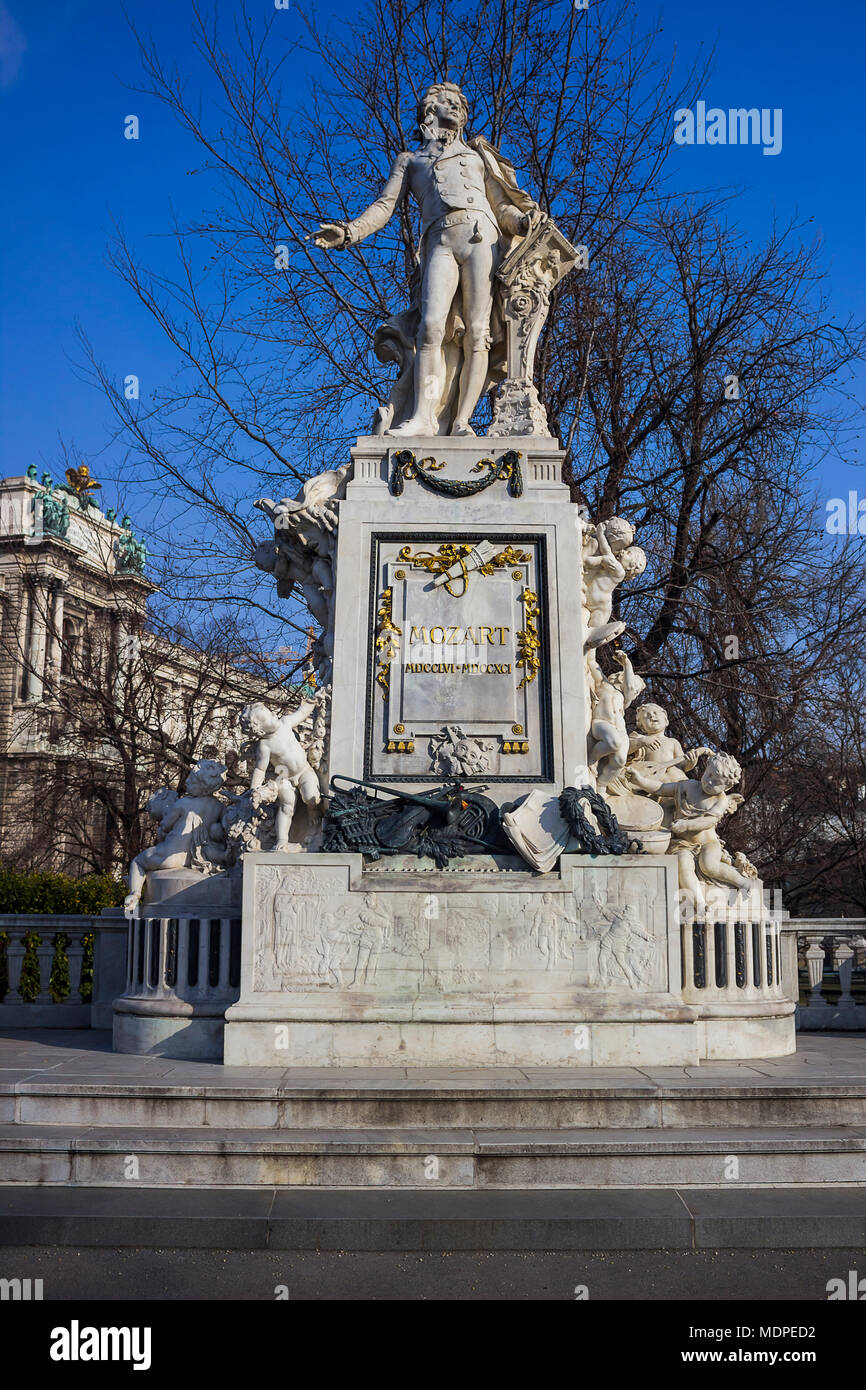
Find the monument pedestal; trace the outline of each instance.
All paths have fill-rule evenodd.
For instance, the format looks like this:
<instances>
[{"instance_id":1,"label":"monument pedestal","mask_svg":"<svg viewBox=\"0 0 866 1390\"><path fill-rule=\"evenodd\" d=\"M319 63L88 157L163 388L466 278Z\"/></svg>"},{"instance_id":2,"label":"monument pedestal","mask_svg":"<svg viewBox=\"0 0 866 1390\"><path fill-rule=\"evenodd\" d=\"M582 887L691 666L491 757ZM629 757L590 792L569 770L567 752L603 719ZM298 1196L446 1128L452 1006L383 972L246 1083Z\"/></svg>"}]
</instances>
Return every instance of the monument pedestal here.
<instances>
[{"instance_id":1,"label":"monument pedestal","mask_svg":"<svg viewBox=\"0 0 866 1390\"><path fill-rule=\"evenodd\" d=\"M222 872L206 877L194 870L153 871L148 877L146 897L136 917L129 920L125 991L113 1003L113 1047L116 1052L214 1060L222 1059L225 1009L238 997L241 928L237 877Z\"/></svg>"},{"instance_id":2,"label":"monument pedestal","mask_svg":"<svg viewBox=\"0 0 866 1390\"><path fill-rule=\"evenodd\" d=\"M339 508L330 747L330 772L414 792L452 779L480 787L500 806L537 786L552 791L568 784L586 755L579 519L561 479L562 454L551 439L430 438L409 440L361 438L353 450L354 473ZM491 558L485 566L471 570L469 552L485 543Z\"/></svg>"},{"instance_id":3,"label":"monument pedestal","mask_svg":"<svg viewBox=\"0 0 866 1390\"><path fill-rule=\"evenodd\" d=\"M359 854L250 854L244 861L244 924L240 998L226 1012L225 1061L227 1065L322 1067L477 1067L490 1066L573 1067L695 1064L703 1058L707 1034L701 1008L683 1000L679 928L675 922L676 862L670 857L640 855L599 858L563 854L555 872L540 876L517 860L473 857L444 872L423 861L391 859L365 866ZM749 1005L778 1017L780 1029L764 1017L761 1056L787 1050L788 1021L777 997Z\"/></svg>"},{"instance_id":4,"label":"monument pedestal","mask_svg":"<svg viewBox=\"0 0 866 1390\"><path fill-rule=\"evenodd\" d=\"M395 801L379 840L367 807L351 794L333 807L325 846L351 852L245 853L240 996L226 1011L225 1062L230 1065L318 1067L580 1067L693 1064L712 1056L778 1055L793 1049L793 1007L781 982L778 922L764 910L736 909L737 920L679 925L677 859L660 854L551 854L549 872L535 872L523 857L499 852L486 829L475 835L474 852L452 848L434 861L398 852L430 814L429 801ZM329 776L354 780L411 798L457 782L504 810L536 790L544 807L566 787L586 783L588 704L582 588L582 521L561 480L562 452L544 437L402 439L363 437L352 450L353 472L337 502L335 582L328 599L333 625ZM531 838L535 824L531 805L523 813Z\"/></svg>"}]
</instances>

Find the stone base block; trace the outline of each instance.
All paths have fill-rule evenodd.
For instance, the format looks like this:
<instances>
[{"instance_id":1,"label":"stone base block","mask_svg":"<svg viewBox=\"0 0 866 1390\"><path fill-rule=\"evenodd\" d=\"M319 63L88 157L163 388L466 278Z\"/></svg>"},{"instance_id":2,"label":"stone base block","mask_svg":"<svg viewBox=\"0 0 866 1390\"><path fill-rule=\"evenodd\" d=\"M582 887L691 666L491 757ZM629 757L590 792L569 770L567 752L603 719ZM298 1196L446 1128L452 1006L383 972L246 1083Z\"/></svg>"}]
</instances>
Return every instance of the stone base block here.
<instances>
[{"instance_id":1,"label":"stone base block","mask_svg":"<svg viewBox=\"0 0 866 1390\"><path fill-rule=\"evenodd\" d=\"M228 1065L472 1067L507 1066L584 1067L639 1064L681 1065L698 1061L697 1009L683 1004L679 991L678 929L674 922L675 861L658 856L589 857L563 854L554 873L540 874L467 860L448 870L414 873L384 864L365 866L359 854L248 854L244 864L243 933L240 998L226 1012L225 1060Z\"/></svg>"},{"instance_id":2,"label":"stone base block","mask_svg":"<svg viewBox=\"0 0 866 1390\"><path fill-rule=\"evenodd\" d=\"M550 873L531 873L517 861L461 860L443 870L410 870L404 863L365 863L359 854L263 854L245 856L240 996L225 1012L226 1065L322 1068L404 1067L487 1068L492 1067L585 1068L695 1065L703 1060L779 1056L794 1050L793 1003L779 996L762 997L753 983L744 991L713 988L704 965L702 986L683 991L675 859L660 855L584 856L564 853Z\"/></svg>"},{"instance_id":3,"label":"stone base block","mask_svg":"<svg viewBox=\"0 0 866 1390\"><path fill-rule=\"evenodd\" d=\"M702 1018L699 1025L701 1036L700 1046L702 1059L711 1061L738 1060L746 1058L769 1058L789 1055L796 1050L795 1017L793 1004L789 1004L784 1012L766 1017L720 1017Z\"/></svg>"},{"instance_id":4,"label":"stone base block","mask_svg":"<svg viewBox=\"0 0 866 1390\"><path fill-rule=\"evenodd\" d=\"M222 1018L158 1017L119 1012L115 1008L113 1027L113 1048L115 1052L143 1055L158 1055L172 1058L221 1061L223 1057L223 1039L224 1023Z\"/></svg>"},{"instance_id":5,"label":"stone base block","mask_svg":"<svg viewBox=\"0 0 866 1390\"><path fill-rule=\"evenodd\" d=\"M854 1003L840 1006L824 1002L820 1005L810 1004L798 1007L797 1014L797 1027L802 1031L863 1032L866 1028L866 1006Z\"/></svg>"},{"instance_id":6,"label":"stone base block","mask_svg":"<svg viewBox=\"0 0 866 1390\"><path fill-rule=\"evenodd\" d=\"M240 881L237 875L222 871L211 874L189 869L151 870L147 876L139 916L157 916L161 915L194 916L197 912L239 906L240 892Z\"/></svg>"},{"instance_id":7,"label":"stone base block","mask_svg":"<svg viewBox=\"0 0 866 1390\"><path fill-rule=\"evenodd\" d=\"M563 1067L632 1066L637 1056L648 1065L694 1065L699 1061L697 1025L693 1022L610 1022L587 1025L576 1022L516 1022L502 1023L311 1021L266 1022L236 1019L236 1008L225 1034L225 1065L246 1066L333 1067L396 1066L419 1067L480 1067L503 1066Z\"/></svg>"}]
</instances>

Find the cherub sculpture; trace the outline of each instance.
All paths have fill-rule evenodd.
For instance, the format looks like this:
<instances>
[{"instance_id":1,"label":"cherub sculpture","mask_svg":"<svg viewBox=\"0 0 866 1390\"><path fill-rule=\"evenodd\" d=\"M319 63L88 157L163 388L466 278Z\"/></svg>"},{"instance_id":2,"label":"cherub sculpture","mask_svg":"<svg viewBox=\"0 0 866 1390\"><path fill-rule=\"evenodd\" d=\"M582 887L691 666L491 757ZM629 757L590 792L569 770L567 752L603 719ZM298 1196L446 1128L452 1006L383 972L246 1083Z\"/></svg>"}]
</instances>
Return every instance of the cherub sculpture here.
<instances>
[{"instance_id":1,"label":"cherub sculpture","mask_svg":"<svg viewBox=\"0 0 866 1390\"><path fill-rule=\"evenodd\" d=\"M322 634L313 645L313 658L320 678L325 684L330 679L333 645L336 539L339 516L339 503L345 495L346 483L352 464L333 470L327 470L304 483L295 498L285 498L278 502L265 497L254 504L274 523L274 538L259 543L255 552L255 565L274 576L280 597L289 598L296 587L300 588L312 616L322 629Z\"/></svg>"},{"instance_id":2,"label":"cherub sculpture","mask_svg":"<svg viewBox=\"0 0 866 1390\"><path fill-rule=\"evenodd\" d=\"M687 773L693 769L702 755L711 754L714 750L703 746L684 751L679 741L666 733L668 722L667 712L660 705L648 702L638 706L635 716L638 730L630 735L627 764L617 779L617 790L653 792L666 783L684 780ZM639 782L631 776L633 766L642 775Z\"/></svg>"},{"instance_id":3,"label":"cherub sculpture","mask_svg":"<svg viewBox=\"0 0 866 1390\"><path fill-rule=\"evenodd\" d=\"M194 867L209 871L208 849L212 848L218 860L223 837L220 820L225 807L214 794L222 789L227 770L226 765L209 759L200 759L187 775L183 796L168 787L161 788L151 796L147 804L148 814L160 820L158 842L136 856L130 865L128 877L128 893L124 901L124 912L129 917L134 916L137 910L148 871Z\"/></svg>"},{"instance_id":4,"label":"cherub sculpture","mask_svg":"<svg viewBox=\"0 0 866 1390\"><path fill-rule=\"evenodd\" d=\"M303 846L290 844L289 837L298 794L305 805L316 811L321 801L319 780L295 732L296 727L305 722L315 711L315 702L305 700L292 712L279 717L261 702L254 702L243 709L239 717L240 727L246 736L255 741L253 750L254 766L250 785L252 793L251 803L254 809L265 796L261 790L273 770L277 788L276 835L275 850L280 851L300 850Z\"/></svg>"},{"instance_id":5,"label":"cherub sculpture","mask_svg":"<svg viewBox=\"0 0 866 1390\"><path fill-rule=\"evenodd\" d=\"M611 641L620 635L626 626L623 622L611 622L611 618L614 590L622 583L643 573L647 562L645 551L633 544L635 531L629 522L619 517L613 517L594 526L586 526L583 533L583 563L584 603L587 631L584 647L589 650Z\"/></svg>"},{"instance_id":6,"label":"cherub sculpture","mask_svg":"<svg viewBox=\"0 0 866 1390\"><path fill-rule=\"evenodd\" d=\"M722 819L740 806L745 798L732 790L740 783L742 771L736 759L728 753L712 753L699 780L691 778L670 781L660 786L648 787L636 765L631 771L639 785L650 791L666 808L666 824L672 835L669 852L678 856L680 888L689 895L697 910L702 910L705 904L704 883L741 890L751 888L757 873L742 854L731 857L719 836L717 827Z\"/></svg>"},{"instance_id":7,"label":"cherub sculpture","mask_svg":"<svg viewBox=\"0 0 866 1390\"><path fill-rule=\"evenodd\" d=\"M609 676L605 676L593 651L587 653L587 668L590 680L591 706L591 721L588 741L587 762L590 768L596 768L597 787L602 793L626 764L629 748L629 738L625 722L625 710L646 686L644 680L635 673L626 652L615 650L614 657L622 669Z\"/></svg>"}]
</instances>

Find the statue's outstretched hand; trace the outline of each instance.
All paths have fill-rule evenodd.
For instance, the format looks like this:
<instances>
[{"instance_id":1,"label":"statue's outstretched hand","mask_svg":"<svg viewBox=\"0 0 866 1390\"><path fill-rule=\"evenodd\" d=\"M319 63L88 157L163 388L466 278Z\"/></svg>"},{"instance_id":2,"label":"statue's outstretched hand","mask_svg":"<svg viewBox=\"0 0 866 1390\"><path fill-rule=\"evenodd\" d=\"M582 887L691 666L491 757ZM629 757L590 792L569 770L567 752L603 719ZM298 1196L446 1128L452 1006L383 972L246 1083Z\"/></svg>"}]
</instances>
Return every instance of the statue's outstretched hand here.
<instances>
[{"instance_id":1,"label":"statue's outstretched hand","mask_svg":"<svg viewBox=\"0 0 866 1390\"><path fill-rule=\"evenodd\" d=\"M339 249L345 247L348 243L347 227L342 223L325 222L320 224L319 231L313 235L314 244L321 249Z\"/></svg>"}]
</instances>

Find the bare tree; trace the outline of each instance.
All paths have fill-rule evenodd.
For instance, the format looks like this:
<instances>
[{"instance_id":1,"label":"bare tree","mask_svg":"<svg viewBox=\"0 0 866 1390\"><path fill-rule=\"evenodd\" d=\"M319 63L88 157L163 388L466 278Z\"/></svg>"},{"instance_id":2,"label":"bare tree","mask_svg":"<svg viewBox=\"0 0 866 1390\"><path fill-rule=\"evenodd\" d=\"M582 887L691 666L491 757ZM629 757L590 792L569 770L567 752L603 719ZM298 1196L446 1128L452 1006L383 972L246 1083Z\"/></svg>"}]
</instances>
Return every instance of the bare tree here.
<instances>
[{"instance_id":1,"label":"bare tree","mask_svg":"<svg viewBox=\"0 0 866 1390\"><path fill-rule=\"evenodd\" d=\"M16 672L17 697L1 754L4 774L4 860L26 869L60 865L77 873L112 870L125 866L155 832L146 813L147 798L159 785L181 788L192 765L203 756L228 761L232 775L242 755L236 715L253 698L272 699L278 706L295 702L303 653L289 650L284 655L264 651L255 629L186 620L173 604L170 624L159 611L158 597L149 611L144 599L153 586L140 579L132 593L125 576L105 570L88 603L68 604L59 620L54 587L40 578L29 553L19 567L30 606L29 628L12 612L0 629L0 659ZM31 640L35 623L45 635L41 643Z\"/></svg>"},{"instance_id":2,"label":"bare tree","mask_svg":"<svg viewBox=\"0 0 866 1390\"><path fill-rule=\"evenodd\" d=\"M751 244L735 226L732 196L675 188L669 163L674 110L699 94L709 68L702 57L678 78L658 25L644 22L634 0L598 0L586 10L546 0L366 0L352 20L328 23L313 11L290 43L281 24L241 12L226 31L204 7L194 12L200 92L142 39L143 90L166 105L196 150L218 205L192 226L174 226L178 274L147 272L120 229L111 254L117 271L160 325L179 356L179 379L148 404L128 402L91 351L89 368L109 396L138 474L163 493L190 601L255 605L263 631L288 622L300 636L310 619L298 601L281 611L249 563L256 536L249 505L255 493L293 490L308 474L343 461L348 439L367 428L373 402L386 398L388 370L372 352L375 328L407 296L418 266L417 227L407 204L380 235L335 256L316 251L309 237L320 220L350 217L373 198L396 152L411 143L417 97L432 79L460 82L470 99L473 125L503 147L530 189L572 240L589 247L589 266L558 286L537 357L537 386L566 449L563 477L596 516L629 515L651 559L647 572L620 602L634 661L689 735L723 745L754 766L749 789L767 791L763 767L794 768L820 684L857 650L864 568L855 547L837 555L813 523L812 468L846 438L845 374L865 350L862 324L834 322L826 304L819 247L804 244L798 226L772 227L763 244ZM317 58L316 81L298 98L298 70L310 52ZM768 841L765 861L781 862Z\"/></svg>"}]
</instances>

